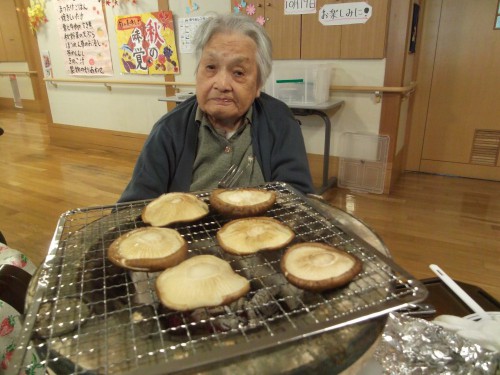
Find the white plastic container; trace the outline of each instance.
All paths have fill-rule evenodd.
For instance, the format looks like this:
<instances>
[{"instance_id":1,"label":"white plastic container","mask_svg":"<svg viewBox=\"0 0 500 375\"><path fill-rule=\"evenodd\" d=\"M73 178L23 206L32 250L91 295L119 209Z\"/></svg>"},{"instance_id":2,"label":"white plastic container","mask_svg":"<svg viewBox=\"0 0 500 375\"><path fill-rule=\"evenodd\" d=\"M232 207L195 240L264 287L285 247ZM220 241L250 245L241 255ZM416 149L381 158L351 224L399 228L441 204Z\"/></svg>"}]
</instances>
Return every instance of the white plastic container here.
<instances>
[{"instance_id":1,"label":"white plastic container","mask_svg":"<svg viewBox=\"0 0 500 375\"><path fill-rule=\"evenodd\" d=\"M332 69L332 64L314 64L288 63L284 64L275 65L272 72L265 85L265 92L281 100L290 105L297 104L319 104L325 102L329 99L329 92Z\"/></svg>"}]
</instances>

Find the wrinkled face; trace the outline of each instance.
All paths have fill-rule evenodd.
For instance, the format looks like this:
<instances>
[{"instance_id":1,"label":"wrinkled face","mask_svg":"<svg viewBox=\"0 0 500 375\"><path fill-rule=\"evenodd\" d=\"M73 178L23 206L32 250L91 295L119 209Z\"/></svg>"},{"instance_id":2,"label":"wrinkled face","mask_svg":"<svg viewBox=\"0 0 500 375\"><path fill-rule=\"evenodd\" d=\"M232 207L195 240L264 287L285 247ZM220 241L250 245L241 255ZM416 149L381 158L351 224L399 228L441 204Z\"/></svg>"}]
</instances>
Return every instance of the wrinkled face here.
<instances>
[{"instance_id":1,"label":"wrinkled face","mask_svg":"<svg viewBox=\"0 0 500 375\"><path fill-rule=\"evenodd\" d=\"M258 84L258 69L256 59L256 45L252 39L239 33L218 33L213 35L203 50L196 76L196 96L201 109L206 113L214 126L232 127L237 124L252 104L255 98L261 93Z\"/></svg>"}]
</instances>

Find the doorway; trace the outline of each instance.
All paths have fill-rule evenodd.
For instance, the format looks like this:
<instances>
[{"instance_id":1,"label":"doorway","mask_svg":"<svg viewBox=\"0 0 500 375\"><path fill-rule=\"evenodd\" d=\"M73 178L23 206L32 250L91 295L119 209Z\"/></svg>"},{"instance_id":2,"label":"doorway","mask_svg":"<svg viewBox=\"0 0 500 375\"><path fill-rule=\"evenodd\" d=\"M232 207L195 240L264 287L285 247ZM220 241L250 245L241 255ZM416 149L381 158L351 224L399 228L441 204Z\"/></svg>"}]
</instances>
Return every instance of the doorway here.
<instances>
[{"instance_id":1,"label":"doorway","mask_svg":"<svg viewBox=\"0 0 500 375\"><path fill-rule=\"evenodd\" d=\"M498 8L498 0L431 0L425 1L421 43L418 59L417 91L415 97L406 167L410 170L500 181L500 76L497 71L500 64L500 30L494 30L494 22Z\"/></svg>"},{"instance_id":2,"label":"doorway","mask_svg":"<svg viewBox=\"0 0 500 375\"><path fill-rule=\"evenodd\" d=\"M30 0L9 0L0 2L0 13L4 17L0 29L0 44L3 40L2 48L0 48L0 63L7 67L2 71L15 72L10 76L19 77L20 75L29 77L29 82L25 85L25 91L26 95L16 101L16 93L13 85L12 91L14 96L15 106L12 103L12 97L0 98L0 106L22 112L42 112L46 114L47 122L51 122L50 108L49 106L45 83L43 80L43 70L41 64L41 59L37 41L36 34L30 29L27 11L30 4ZM26 89L29 85L31 90Z\"/></svg>"}]
</instances>

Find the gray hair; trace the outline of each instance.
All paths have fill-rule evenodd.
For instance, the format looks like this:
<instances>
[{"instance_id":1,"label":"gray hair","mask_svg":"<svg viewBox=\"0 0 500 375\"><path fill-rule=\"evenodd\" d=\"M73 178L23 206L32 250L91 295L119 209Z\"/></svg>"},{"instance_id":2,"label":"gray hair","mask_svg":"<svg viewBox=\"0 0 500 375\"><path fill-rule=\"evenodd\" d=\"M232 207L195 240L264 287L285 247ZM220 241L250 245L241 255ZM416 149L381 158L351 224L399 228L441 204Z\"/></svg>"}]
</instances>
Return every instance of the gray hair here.
<instances>
[{"instance_id":1,"label":"gray hair","mask_svg":"<svg viewBox=\"0 0 500 375\"><path fill-rule=\"evenodd\" d=\"M233 32L240 33L251 38L255 43L257 47L256 59L258 67L258 83L259 87L263 87L272 70L272 44L267 34L262 26L249 17L241 15L231 14L219 15L209 18L200 25L197 30L194 37L193 42L196 64L196 72L198 69L203 49L213 36L218 33L229 33Z\"/></svg>"}]
</instances>

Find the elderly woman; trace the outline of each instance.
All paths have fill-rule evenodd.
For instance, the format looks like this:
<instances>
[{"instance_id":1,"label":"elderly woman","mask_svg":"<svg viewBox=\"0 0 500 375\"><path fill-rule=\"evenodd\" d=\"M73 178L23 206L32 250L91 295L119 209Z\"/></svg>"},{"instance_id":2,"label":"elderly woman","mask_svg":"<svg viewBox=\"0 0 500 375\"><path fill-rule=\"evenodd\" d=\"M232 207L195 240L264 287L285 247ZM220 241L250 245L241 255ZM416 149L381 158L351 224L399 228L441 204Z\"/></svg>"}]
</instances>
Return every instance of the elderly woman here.
<instances>
[{"instance_id":1,"label":"elderly woman","mask_svg":"<svg viewBox=\"0 0 500 375\"><path fill-rule=\"evenodd\" d=\"M231 165L242 166L244 172L234 186L255 186L266 182L279 181L289 183L303 193L313 193L313 187L300 126L286 104L262 92L262 88L272 69L271 42L261 26L248 17L233 15L219 15L204 22L197 30L194 41L197 62L196 73L196 95L189 99L161 118L154 126L137 161L131 180L120 198L120 202L154 198L164 193L178 191L194 191L215 188Z\"/></svg>"}]
</instances>

